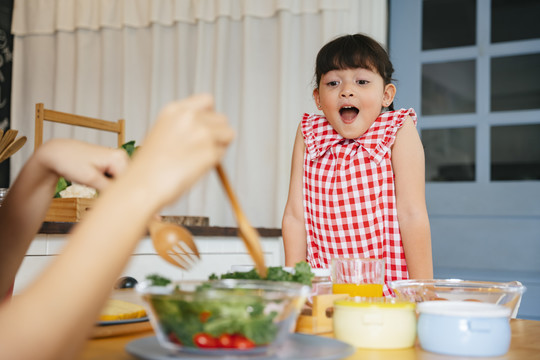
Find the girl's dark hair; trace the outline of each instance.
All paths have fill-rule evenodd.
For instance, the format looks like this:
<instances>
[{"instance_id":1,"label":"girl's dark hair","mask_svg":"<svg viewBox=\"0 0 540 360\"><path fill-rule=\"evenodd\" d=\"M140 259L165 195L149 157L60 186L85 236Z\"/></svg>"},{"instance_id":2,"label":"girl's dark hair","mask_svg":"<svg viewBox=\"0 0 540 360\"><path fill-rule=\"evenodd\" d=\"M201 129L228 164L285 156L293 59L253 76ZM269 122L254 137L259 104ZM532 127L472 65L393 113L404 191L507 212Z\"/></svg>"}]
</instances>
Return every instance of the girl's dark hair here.
<instances>
[{"instance_id":1,"label":"girl's dark hair","mask_svg":"<svg viewBox=\"0 0 540 360\"><path fill-rule=\"evenodd\" d=\"M315 75L316 79L316 87L318 88L320 83L321 77L329 71L346 69L359 68L369 69L378 73L383 78L385 85L392 83L393 66L385 49L376 41L370 37L362 34L355 34L341 36L331 41L322 47L317 56L316 61Z\"/></svg>"}]
</instances>

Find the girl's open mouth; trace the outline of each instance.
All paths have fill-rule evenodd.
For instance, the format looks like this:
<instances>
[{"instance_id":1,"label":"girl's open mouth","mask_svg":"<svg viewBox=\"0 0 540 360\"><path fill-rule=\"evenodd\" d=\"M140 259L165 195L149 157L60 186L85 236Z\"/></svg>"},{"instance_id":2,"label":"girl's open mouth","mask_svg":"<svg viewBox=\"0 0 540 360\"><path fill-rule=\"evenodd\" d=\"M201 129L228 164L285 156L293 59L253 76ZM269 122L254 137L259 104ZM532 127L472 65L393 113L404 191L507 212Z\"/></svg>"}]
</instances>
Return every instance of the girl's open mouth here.
<instances>
[{"instance_id":1,"label":"girl's open mouth","mask_svg":"<svg viewBox=\"0 0 540 360\"><path fill-rule=\"evenodd\" d=\"M353 121L359 113L359 109L353 106L343 106L339 111L341 118L345 123L349 123Z\"/></svg>"}]
</instances>

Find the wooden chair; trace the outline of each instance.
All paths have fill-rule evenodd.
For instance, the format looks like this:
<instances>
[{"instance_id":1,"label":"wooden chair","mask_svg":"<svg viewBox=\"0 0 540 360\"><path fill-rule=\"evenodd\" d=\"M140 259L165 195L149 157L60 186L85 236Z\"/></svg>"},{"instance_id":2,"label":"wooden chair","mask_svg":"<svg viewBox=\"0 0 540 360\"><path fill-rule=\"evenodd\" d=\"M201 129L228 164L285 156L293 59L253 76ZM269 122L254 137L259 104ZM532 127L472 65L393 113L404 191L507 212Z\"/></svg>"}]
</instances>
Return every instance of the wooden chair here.
<instances>
[{"instance_id":1,"label":"wooden chair","mask_svg":"<svg viewBox=\"0 0 540 360\"><path fill-rule=\"evenodd\" d=\"M125 143L125 122L123 118L115 122L98 119L67 113L46 109L44 107L43 103L36 103L35 122L35 139L34 152L43 142L43 125L44 121L47 121L90 128L117 133L118 137L118 148Z\"/></svg>"}]
</instances>

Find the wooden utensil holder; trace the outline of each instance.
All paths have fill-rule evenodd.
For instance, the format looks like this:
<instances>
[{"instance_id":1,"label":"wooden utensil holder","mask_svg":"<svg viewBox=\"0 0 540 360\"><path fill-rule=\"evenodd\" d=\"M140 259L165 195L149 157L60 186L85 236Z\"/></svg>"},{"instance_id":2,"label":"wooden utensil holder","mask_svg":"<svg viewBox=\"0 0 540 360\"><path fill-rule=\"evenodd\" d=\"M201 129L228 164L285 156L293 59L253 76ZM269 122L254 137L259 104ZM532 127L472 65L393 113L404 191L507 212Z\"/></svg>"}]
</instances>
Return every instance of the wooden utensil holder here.
<instances>
[{"instance_id":1,"label":"wooden utensil holder","mask_svg":"<svg viewBox=\"0 0 540 360\"><path fill-rule=\"evenodd\" d=\"M54 198L43 221L50 222L76 222L80 221L92 206L95 199L91 198Z\"/></svg>"}]
</instances>

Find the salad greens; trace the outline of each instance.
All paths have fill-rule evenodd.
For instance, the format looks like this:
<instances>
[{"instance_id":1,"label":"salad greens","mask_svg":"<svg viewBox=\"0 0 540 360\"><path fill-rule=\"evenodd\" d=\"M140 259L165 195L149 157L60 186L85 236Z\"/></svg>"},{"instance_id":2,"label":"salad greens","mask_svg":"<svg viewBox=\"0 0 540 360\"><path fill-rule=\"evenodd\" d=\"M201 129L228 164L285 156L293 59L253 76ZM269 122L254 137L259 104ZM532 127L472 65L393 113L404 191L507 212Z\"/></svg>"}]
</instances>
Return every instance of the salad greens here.
<instances>
[{"instance_id":1,"label":"salad greens","mask_svg":"<svg viewBox=\"0 0 540 360\"><path fill-rule=\"evenodd\" d=\"M147 298L157 317L161 328L169 340L181 345L186 346L205 348L223 348L246 349L256 346L263 346L272 342L277 335L280 326L276 321L277 311L271 309L274 305L286 306L286 304L277 304L266 306L266 300L244 289L221 289L211 288L209 284L204 284L196 289L194 294L185 294L177 287L172 294L164 295L152 295ZM246 279L276 281L291 281L303 284L310 285L313 275L309 266L306 262L299 262L294 269L294 274L289 273L281 267L268 267L267 277L262 279L255 270L248 272L235 272L222 275L220 279ZM166 286L172 282L156 273L146 277L155 286ZM217 280L218 276L212 274L209 280Z\"/></svg>"},{"instance_id":2,"label":"salad greens","mask_svg":"<svg viewBox=\"0 0 540 360\"><path fill-rule=\"evenodd\" d=\"M123 144L121 147L122 148L127 152L130 157L132 156L138 147L139 146L135 146L135 140L133 140Z\"/></svg>"},{"instance_id":3,"label":"salad greens","mask_svg":"<svg viewBox=\"0 0 540 360\"><path fill-rule=\"evenodd\" d=\"M255 269L247 272L232 272L223 274L219 277L214 274L210 275L209 280L226 279L238 279L257 280L280 281L296 282L310 286L314 276L308 263L306 262L299 262L295 265L293 273L287 272L282 266L272 267L268 267L266 277L263 279Z\"/></svg>"},{"instance_id":4,"label":"salad greens","mask_svg":"<svg viewBox=\"0 0 540 360\"><path fill-rule=\"evenodd\" d=\"M213 297L204 295L205 287L200 287L195 291L195 295L186 297L170 295L154 295L148 299L159 321L160 325L169 338L184 346L198 346L197 339L202 334L216 341L216 345L211 347L218 347L217 339L225 334L249 340L255 346L265 345L273 341L277 334L278 328L274 322L277 312L273 311L265 313L263 300L258 296L246 294L243 289L226 290L226 296ZM160 277L157 281L162 282ZM218 292L221 290L212 290Z\"/></svg>"},{"instance_id":5,"label":"salad greens","mask_svg":"<svg viewBox=\"0 0 540 360\"><path fill-rule=\"evenodd\" d=\"M167 333L173 332L183 345L192 346L196 334L205 333L215 338L223 334L240 334L249 339L256 345L264 345L270 343L275 337L277 333L277 325L272 321L278 313L274 312L263 314L264 306L260 298L253 296L232 296L217 299L203 299L195 301L190 301L175 299L153 299L152 303L163 327Z\"/></svg>"},{"instance_id":6,"label":"salad greens","mask_svg":"<svg viewBox=\"0 0 540 360\"><path fill-rule=\"evenodd\" d=\"M146 279L149 280L152 286L165 286L171 283L171 280L162 276L161 276L158 274L150 274L152 275L147 275Z\"/></svg>"},{"instance_id":7,"label":"salad greens","mask_svg":"<svg viewBox=\"0 0 540 360\"><path fill-rule=\"evenodd\" d=\"M69 186L71 185L71 182L67 180L63 177L60 177L56 185L55 193L54 198L60 198L60 192L64 190Z\"/></svg>"}]
</instances>

